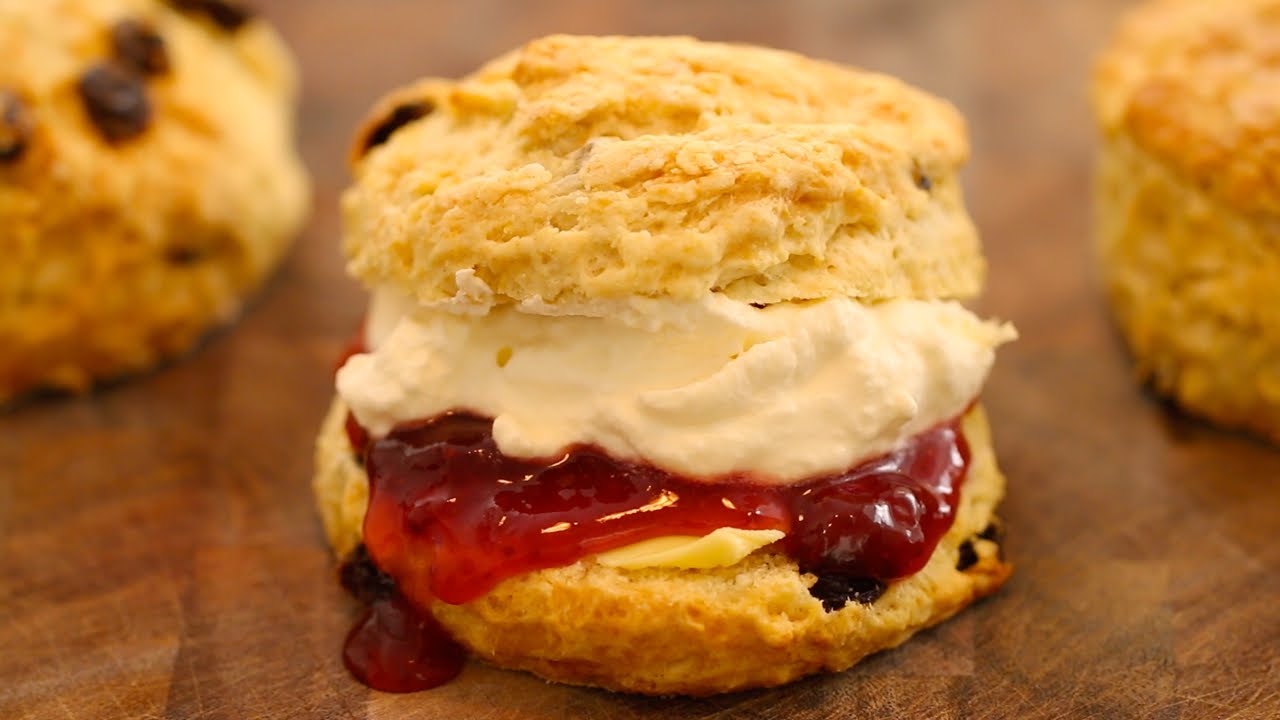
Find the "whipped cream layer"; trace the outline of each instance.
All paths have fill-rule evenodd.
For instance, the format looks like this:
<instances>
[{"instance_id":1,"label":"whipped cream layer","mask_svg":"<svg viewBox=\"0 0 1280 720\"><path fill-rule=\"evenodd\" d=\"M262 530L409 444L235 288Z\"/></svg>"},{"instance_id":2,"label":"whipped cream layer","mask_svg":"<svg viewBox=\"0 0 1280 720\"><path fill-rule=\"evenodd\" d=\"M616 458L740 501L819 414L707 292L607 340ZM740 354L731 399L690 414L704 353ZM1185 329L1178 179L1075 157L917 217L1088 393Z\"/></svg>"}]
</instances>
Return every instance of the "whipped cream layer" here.
<instances>
[{"instance_id":1,"label":"whipped cream layer","mask_svg":"<svg viewBox=\"0 0 1280 720\"><path fill-rule=\"evenodd\" d=\"M811 477L838 472L890 450L912 436L960 414L978 394L993 363L995 347L1017 336L1010 326L981 320L956 302L900 300L868 305L844 298L757 307L714 294L697 303L640 298L573 308L526 302L515 306L422 307L389 291L379 291L371 305L365 338L372 352L353 356L337 374L337 389L358 420L376 439L398 424L461 408L494 418L493 436L500 451L514 457L553 457L574 444L595 444L619 459L642 460L671 472L714 483L740 473L761 484L791 484Z\"/></svg>"}]
</instances>

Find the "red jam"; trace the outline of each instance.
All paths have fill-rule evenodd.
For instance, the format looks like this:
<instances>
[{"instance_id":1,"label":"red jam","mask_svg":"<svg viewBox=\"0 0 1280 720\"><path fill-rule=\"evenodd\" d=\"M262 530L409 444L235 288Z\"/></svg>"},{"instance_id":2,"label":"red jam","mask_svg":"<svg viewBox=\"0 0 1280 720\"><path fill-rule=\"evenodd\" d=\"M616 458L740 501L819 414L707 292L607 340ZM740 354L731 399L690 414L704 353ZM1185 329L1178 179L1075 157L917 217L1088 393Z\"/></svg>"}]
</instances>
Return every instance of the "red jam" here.
<instances>
[{"instance_id":1,"label":"red jam","mask_svg":"<svg viewBox=\"0 0 1280 720\"><path fill-rule=\"evenodd\" d=\"M370 687L387 692L412 692L432 688L449 681L460 673L466 653L428 613L422 613L400 596L375 599L348 635L344 648L344 664L355 677Z\"/></svg>"},{"instance_id":2,"label":"red jam","mask_svg":"<svg viewBox=\"0 0 1280 720\"><path fill-rule=\"evenodd\" d=\"M494 445L491 420L463 413L451 413L403 427L370 444L357 423L347 425L354 447L363 451L371 484L363 540L377 566L394 578L401 594L423 606L435 599L457 604L480 597L505 578L540 569L568 565L586 556L666 534L702 535L720 527L781 530L787 534L783 547L807 572L886 581L911 575L921 569L951 524L969 453L956 419L917 436L900 449L847 471L786 487L758 486L747 476L736 476L714 484L693 481L645 464L616 460L594 447L574 447L555 459L531 460L506 457Z\"/></svg>"},{"instance_id":3,"label":"red jam","mask_svg":"<svg viewBox=\"0 0 1280 720\"><path fill-rule=\"evenodd\" d=\"M420 691L447 682L460 672L465 653L424 609L434 600L461 604L483 595L503 579L540 569L568 565L586 556L663 535L701 535L721 527L782 530L784 550L807 572L818 574L824 608L842 607L847 597L871 602L883 590L884 582L918 573L952 523L970 454L957 418L916 436L899 449L846 471L785 487L762 486L743 474L704 484L640 463L616 460L594 446L572 447L557 458L534 460L507 457L495 447L491 420L465 413L447 413L425 421L401 426L375 442L351 415L346 420L346 434L369 475L370 497L364 528L363 577L353 583L376 589L369 608L347 637L343 660L353 675L371 687L390 692ZM359 339L349 347L346 356L364 350Z\"/></svg>"},{"instance_id":4,"label":"red jam","mask_svg":"<svg viewBox=\"0 0 1280 720\"><path fill-rule=\"evenodd\" d=\"M666 534L702 535L720 527L783 530L783 548L805 571L820 575L814 591L829 611L842 606L848 598L871 603L887 581L912 575L922 568L953 521L970 454L958 418L913 437L904 447L843 472L784 487L763 486L744 475L704 484L640 463L616 460L591 446L573 447L557 458L534 460L509 458L496 449L490 420L465 413L448 413L422 422L404 425L375 442L351 415L346 422L347 437L369 474L370 496L364 527L364 544L353 584L371 587L370 606L347 637L343 660L352 674L370 687L392 693L432 688L457 676L465 657L462 649L424 609L434 600L460 604L483 595L503 579L540 569L567 565L590 555ZM346 351L343 359L364 350L362 332Z\"/></svg>"}]
</instances>

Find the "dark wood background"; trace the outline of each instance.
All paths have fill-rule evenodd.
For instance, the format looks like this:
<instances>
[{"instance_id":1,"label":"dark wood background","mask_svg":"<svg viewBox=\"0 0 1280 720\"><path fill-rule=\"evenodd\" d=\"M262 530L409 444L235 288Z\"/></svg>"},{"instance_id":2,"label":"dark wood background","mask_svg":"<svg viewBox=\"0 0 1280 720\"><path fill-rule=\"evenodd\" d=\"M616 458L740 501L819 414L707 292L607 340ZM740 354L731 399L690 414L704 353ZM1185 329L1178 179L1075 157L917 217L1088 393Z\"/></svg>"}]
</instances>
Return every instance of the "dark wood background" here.
<instances>
[{"instance_id":1,"label":"dark wood background","mask_svg":"<svg viewBox=\"0 0 1280 720\"><path fill-rule=\"evenodd\" d=\"M1280 718L1280 450L1182 418L1139 391L1101 303L1090 254L1089 181L1092 134L1084 91L1090 58L1124 3L1111 0L563 0L557 1L259 0L299 53L306 78L300 141L316 181L316 215L294 253L242 322L178 364L82 399L42 401L0 415L0 718L782 718L905 717L916 718ZM455 683L428 693L397 697L370 692L345 675L338 651L354 609L334 581L308 488L313 434L331 394L330 366L362 314L362 294L343 274L337 248L336 199L347 178L342 159L349 133L367 106L385 90L422 74L457 75L528 38L553 32L681 33L770 44L894 73L955 101L970 119L976 154L967 175L971 205L991 259L990 286L981 310L1015 321L1024 337L1002 352L986 397L1011 490L1004 509L1017 573L1004 591L946 625L840 675L810 679L785 688L700 700L657 700L562 687L473 663Z\"/></svg>"}]
</instances>

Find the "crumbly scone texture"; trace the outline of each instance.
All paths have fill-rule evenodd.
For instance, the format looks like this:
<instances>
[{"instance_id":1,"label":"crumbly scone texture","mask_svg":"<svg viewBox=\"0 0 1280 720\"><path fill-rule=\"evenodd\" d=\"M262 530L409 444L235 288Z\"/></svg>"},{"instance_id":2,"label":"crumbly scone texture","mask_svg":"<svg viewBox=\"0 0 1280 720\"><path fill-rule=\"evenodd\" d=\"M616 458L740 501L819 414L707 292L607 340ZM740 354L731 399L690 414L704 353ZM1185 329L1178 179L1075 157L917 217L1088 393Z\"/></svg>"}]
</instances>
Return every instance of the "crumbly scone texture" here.
<instances>
[{"instance_id":1,"label":"crumbly scone texture","mask_svg":"<svg viewBox=\"0 0 1280 720\"><path fill-rule=\"evenodd\" d=\"M733 567L697 571L655 568L640 570L608 568L587 559L563 568L544 570L506 580L482 598L459 606L437 603L431 611L453 635L479 657L501 666L527 670L551 680L640 693L701 695L782 684L811 673L844 670L867 655L900 644L916 632L948 618L972 602L997 590L1011 573L996 541L980 537L994 520L994 509L1004 494L1004 480L997 467L984 414L979 406L963 422L973 457L954 524L922 571L893 585L870 606L852 602L830 613L807 590L816 580L783 554L761 550ZM358 544L368 487L364 471L355 461L343 430L344 408L339 400L334 404L318 439L315 492L328 535L340 558ZM956 566L970 547L977 560L962 571Z\"/></svg>"},{"instance_id":2,"label":"crumbly scone texture","mask_svg":"<svg viewBox=\"0 0 1280 720\"><path fill-rule=\"evenodd\" d=\"M209 326L234 318L243 300L275 266L305 218L309 200L306 175L292 146L296 76L286 48L264 21L253 18L233 29L207 13L156 0L0 0L0 169L0 403L35 388L85 389L94 381L140 370L191 347Z\"/></svg>"},{"instance_id":3,"label":"crumbly scone texture","mask_svg":"<svg viewBox=\"0 0 1280 720\"><path fill-rule=\"evenodd\" d=\"M1243 212L1206 193L1201 187L1148 154L1127 137L1114 137L1105 141L1097 176L1098 239L1103 275L1116 321L1131 350L1139 376L1187 410L1229 427L1248 429L1280 443L1280 243L1277 238L1280 216Z\"/></svg>"},{"instance_id":4,"label":"crumbly scone texture","mask_svg":"<svg viewBox=\"0 0 1280 720\"><path fill-rule=\"evenodd\" d=\"M1093 85L1094 106L1105 134L1126 136L1156 161L1167 164L1186 179L1227 204L1245 211L1279 212L1280 203L1280 102L1280 75L1275 70L1280 61L1280 0L1149 0L1128 13L1097 63Z\"/></svg>"},{"instance_id":5,"label":"crumbly scone texture","mask_svg":"<svg viewBox=\"0 0 1280 720\"><path fill-rule=\"evenodd\" d=\"M356 183L344 196L345 244L350 270L370 286L393 286L425 303L528 300L568 304L632 296L694 299L715 291L743 301L763 303L842 296L864 299L969 297L981 288L985 268L975 230L965 210L957 173L969 153L963 121L952 106L892 78L763 48L702 42L692 38L550 37L531 42L458 81L429 80L398 91L380 105L356 140ZM457 283L461 271L485 283Z\"/></svg>"},{"instance_id":6,"label":"crumbly scone texture","mask_svg":"<svg viewBox=\"0 0 1280 720\"><path fill-rule=\"evenodd\" d=\"M1280 0L1224 3L1184 0L1143 4L1131 14L1099 61L1093 90L1102 138L1096 185L1097 236L1103 275L1117 323L1131 349L1139 375L1187 410L1230 427L1245 428L1280 442L1280 237L1280 143L1279 76Z\"/></svg>"}]
</instances>

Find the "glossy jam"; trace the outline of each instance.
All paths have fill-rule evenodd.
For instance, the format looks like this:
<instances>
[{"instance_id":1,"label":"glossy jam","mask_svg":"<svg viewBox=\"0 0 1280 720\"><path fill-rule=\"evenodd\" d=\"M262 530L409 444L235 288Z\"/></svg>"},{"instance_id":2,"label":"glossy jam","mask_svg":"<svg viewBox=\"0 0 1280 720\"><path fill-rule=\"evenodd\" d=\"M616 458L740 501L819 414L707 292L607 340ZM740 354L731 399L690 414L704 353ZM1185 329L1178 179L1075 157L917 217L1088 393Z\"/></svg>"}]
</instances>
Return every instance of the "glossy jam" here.
<instances>
[{"instance_id":1,"label":"glossy jam","mask_svg":"<svg viewBox=\"0 0 1280 720\"><path fill-rule=\"evenodd\" d=\"M890 580L914 574L924 567L942 536L951 528L958 502L959 487L968 467L969 450L957 420L937 427L918 436L897 451L860 465L848 473L809 482L788 498L795 520L792 533L786 538L787 551L805 570L821 575Z\"/></svg>"},{"instance_id":2,"label":"glossy jam","mask_svg":"<svg viewBox=\"0 0 1280 720\"><path fill-rule=\"evenodd\" d=\"M350 632L345 643L343 657L345 665L356 678L370 687L387 692L414 692L438 686L457 676L465 660L465 652L428 613L419 612L414 605L400 597L394 595L374 600Z\"/></svg>"},{"instance_id":3,"label":"glossy jam","mask_svg":"<svg viewBox=\"0 0 1280 720\"><path fill-rule=\"evenodd\" d=\"M377 566L394 578L401 594L424 607L433 599L459 604L481 596L503 579L535 570L567 565L589 555L658 536L675 534L700 535L720 527L783 530L787 535L783 547L805 570L825 575L886 581L918 572L950 526L968 461L968 448L955 420L916 436L901 449L841 473L786 487L760 486L744 475L713 484L693 481L644 464L616 460L594 447L574 447L555 459L533 460L509 458L496 449L489 420L464 413L451 413L401 428L371 443L357 423L347 423L354 448L362 450L370 482L370 498L363 540Z\"/></svg>"}]
</instances>

